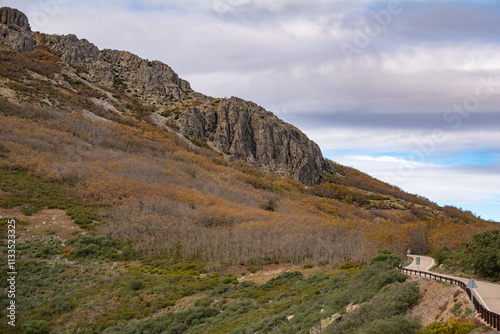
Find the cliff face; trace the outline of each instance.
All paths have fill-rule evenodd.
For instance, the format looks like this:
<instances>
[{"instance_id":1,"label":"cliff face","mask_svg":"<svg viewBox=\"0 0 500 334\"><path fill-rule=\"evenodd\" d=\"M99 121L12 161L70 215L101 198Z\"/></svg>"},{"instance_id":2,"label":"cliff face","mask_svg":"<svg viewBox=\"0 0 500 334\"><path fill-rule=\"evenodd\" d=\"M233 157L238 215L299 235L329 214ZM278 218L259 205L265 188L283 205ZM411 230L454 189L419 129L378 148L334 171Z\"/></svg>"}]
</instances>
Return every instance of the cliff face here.
<instances>
[{"instance_id":1,"label":"cliff face","mask_svg":"<svg viewBox=\"0 0 500 334\"><path fill-rule=\"evenodd\" d=\"M283 176L289 177L310 185L318 183L323 175L323 160L320 148L303 133L293 126L284 122L255 103L233 97L229 99L222 99L215 105L204 109L195 107L190 108L178 118L177 123L181 133L197 139L207 140L208 144L213 148L236 159L245 161L263 169L273 171Z\"/></svg>"},{"instance_id":2,"label":"cliff face","mask_svg":"<svg viewBox=\"0 0 500 334\"><path fill-rule=\"evenodd\" d=\"M31 33L31 29L26 15L18 10L7 7L0 7L0 39L1 43L15 51L22 52L26 52L33 51L36 43Z\"/></svg>"},{"instance_id":3,"label":"cliff face","mask_svg":"<svg viewBox=\"0 0 500 334\"><path fill-rule=\"evenodd\" d=\"M7 7L0 7L0 24L12 25L16 26L24 30L31 31L28 18L25 14L16 9L11 8Z\"/></svg>"},{"instance_id":4,"label":"cliff face","mask_svg":"<svg viewBox=\"0 0 500 334\"><path fill-rule=\"evenodd\" d=\"M310 185L318 183L321 179L326 166L318 145L308 139L306 135L293 126L284 122L254 103L237 98L223 99L215 99L193 91L188 82L182 79L167 65L158 61L148 61L128 52L113 50L100 50L93 44L84 39L79 39L74 35L61 36L49 35L40 35L35 39L35 34L31 32L28 20L24 14L14 9L5 7L0 9L0 16L2 28L0 32L0 43L9 48L19 52L29 52L35 50L36 40L43 47L59 57L73 75L110 89L120 89L130 96L141 97L141 103L158 108L158 112L150 115L158 125L168 124L170 129L195 139L205 140L210 147L239 161L249 163L258 168L275 172ZM168 115L159 111L175 108L175 115Z\"/></svg>"}]
</instances>

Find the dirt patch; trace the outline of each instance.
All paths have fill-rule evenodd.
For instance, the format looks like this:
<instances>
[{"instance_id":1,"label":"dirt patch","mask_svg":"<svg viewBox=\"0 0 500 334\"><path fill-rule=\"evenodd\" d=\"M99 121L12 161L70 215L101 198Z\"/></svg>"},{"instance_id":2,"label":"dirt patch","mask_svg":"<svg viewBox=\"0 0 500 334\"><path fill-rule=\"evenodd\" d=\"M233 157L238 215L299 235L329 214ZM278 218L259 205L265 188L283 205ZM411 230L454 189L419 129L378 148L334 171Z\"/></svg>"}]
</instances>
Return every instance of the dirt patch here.
<instances>
[{"instance_id":1,"label":"dirt patch","mask_svg":"<svg viewBox=\"0 0 500 334\"><path fill-rule=\"evenodd\" d=\"M419 317L423 326L427 326L434 322L442 320L446 322L454 318L467 318L466 320L471 321L481 327L487 325L476 315L473 320L466 311L470 307L471 303L465 292L457 286L428 279L412 277L410 277L411 280L419 282L420 289L419 298L417 303L407 314Z\"/></svg>"},{"instance_id":2,"label":"dirt patch","mask_svg":"<svg viewBox=\"0 0 500 334\"><path fill-rule=\"evenodd\" d=\"M10 102L16 101L17 99L17 95L15 91L7 87L7 86L11 81L5 78L0 78L0 95L5 98Z\"/></svg>"},{"instance_id":3,"label":"dirt patch","mask_svg":"<svg viewBox=\"0 0 500 334\"><path fill-rule=\"evenodd\" d=\"M19 223L17 224L18 232L17 238L21 243L32 238L38 238L46 236L56 236L63 240L75 238L78 233L86 232L82 229L66 214L65 210L53 209L44 209L30 216L27 216L22 213L20 208L7 209L0 208L0 218L15 218Z\"/></svg>"}]
</instances>

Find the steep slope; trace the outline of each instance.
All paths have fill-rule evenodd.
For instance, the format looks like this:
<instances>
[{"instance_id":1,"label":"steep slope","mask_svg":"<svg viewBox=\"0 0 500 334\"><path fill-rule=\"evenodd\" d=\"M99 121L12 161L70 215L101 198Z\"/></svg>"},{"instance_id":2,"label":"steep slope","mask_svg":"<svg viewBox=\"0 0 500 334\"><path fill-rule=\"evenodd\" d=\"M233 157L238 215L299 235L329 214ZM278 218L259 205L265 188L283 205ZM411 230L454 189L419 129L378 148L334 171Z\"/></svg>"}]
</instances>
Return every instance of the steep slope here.
<instances>
[{"instance_id":1,"label":"steep slope","mask_svg":"<svg viewBox=\"0 0 500 334\"><path fill-rule=\"evenodd\" d=\"M271 113L253 103L236 98L217 100L193 91L188 82L182 79L167 65L158 61L145 60L128 52L107 49L100 51L96 46L84 39L80 40L74 35L60 36L50 36L30 33L28 20L24 14L10 8L4 7L0 9L2 29L2 43L16 51L25 52L33 51L35 46L44 47L67 64L77 68L77 73L66 68L71 73L62 73L67 75L76 74L91 84L98 84L108 88L114 87L123 90L128 97L139 96L152 108L150 116L160 125L169 124L169 129L193 138L206 141L209 146L239 161L243 161L263 170L269 170L309 185L317 184L323 176L325 167L319 147L298 129L280 120Z\"/></svg>"}]
</instances>

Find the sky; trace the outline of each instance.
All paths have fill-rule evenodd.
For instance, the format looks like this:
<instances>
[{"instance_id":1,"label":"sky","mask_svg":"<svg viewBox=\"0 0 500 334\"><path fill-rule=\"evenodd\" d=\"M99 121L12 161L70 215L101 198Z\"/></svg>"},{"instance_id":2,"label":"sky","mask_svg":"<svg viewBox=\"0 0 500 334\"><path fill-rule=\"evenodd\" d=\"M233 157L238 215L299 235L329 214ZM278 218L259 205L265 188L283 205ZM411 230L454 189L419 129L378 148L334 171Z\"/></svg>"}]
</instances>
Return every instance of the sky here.
<instances>
[{"instance_id":1,"label":"sky","mask_svg":"<svg viewBox=\"0 0 500 334\"><path fill-rule=\"evenodd\" d=\"M360 170L409 192L424 196L441 205L451 205L468 210L483 218L500 222L500 1L384 1L204 0L165 1L141 0L105 1L81 0L2 0L1 4L20 9L28 15L33 30L47 33L64 34L73 33L92 42L101 49L108 48L130 51L144 58L163 61L170 66L197 91L215 97L236 96L253 101L299 128L320 146L325 157Z\"/></svg>"}]
</instances>

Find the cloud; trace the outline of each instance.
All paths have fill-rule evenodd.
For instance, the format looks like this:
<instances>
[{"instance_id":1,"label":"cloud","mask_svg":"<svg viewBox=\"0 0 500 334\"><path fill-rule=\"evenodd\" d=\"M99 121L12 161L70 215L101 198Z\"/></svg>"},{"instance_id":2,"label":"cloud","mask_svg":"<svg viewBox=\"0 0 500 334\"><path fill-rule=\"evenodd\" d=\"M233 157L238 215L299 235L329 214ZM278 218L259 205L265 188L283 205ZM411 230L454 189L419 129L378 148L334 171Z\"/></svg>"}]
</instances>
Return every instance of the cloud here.
<instances>
[{"instance_id":1,"label":"cloud","mask_svg":"<svg viewBox=\"0 0 500 334\"><path fill-rule=\"evenodd\" d=\"M439 165L422 162L418 162L390 156L383 156L377 157L358 155L347 155L336 158L341 163L352 166L363 171L369 171L369 174L383 181L396 184L406 191L428 197L442 205L451 204L467 207L483 207L484 212L489 212L483 215L485 219L495 219L500 221L500 213L492 209L499 204L500 194L500 162L483 165L474 164L458 166ZM491 203L487 208L485 203Z\"/></svg>"}]
</instances>

